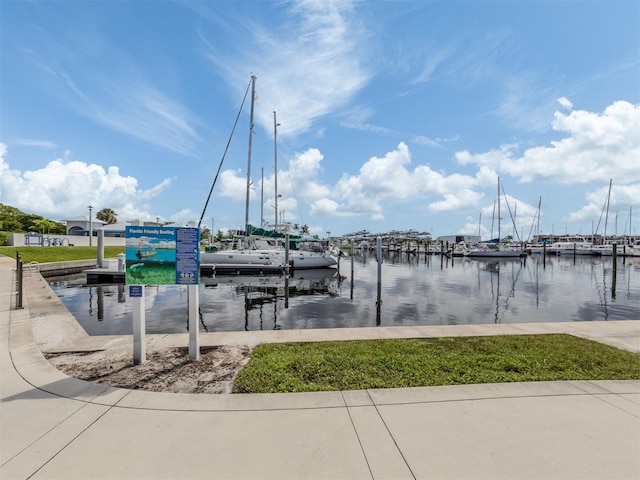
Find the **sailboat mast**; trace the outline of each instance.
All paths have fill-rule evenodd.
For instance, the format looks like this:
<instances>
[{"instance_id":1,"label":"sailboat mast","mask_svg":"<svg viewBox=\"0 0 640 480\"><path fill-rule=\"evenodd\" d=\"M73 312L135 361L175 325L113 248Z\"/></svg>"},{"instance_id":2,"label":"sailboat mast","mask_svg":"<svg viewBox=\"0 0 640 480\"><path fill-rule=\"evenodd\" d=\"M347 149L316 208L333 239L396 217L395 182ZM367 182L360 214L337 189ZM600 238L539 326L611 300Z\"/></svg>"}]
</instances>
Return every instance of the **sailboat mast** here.
<instances>
[{"instance_id":1,"label":"sailboat mast","mask_svg":"<svg viewBox=\"0 0 640 480\"><path fill-rule=\"evenodd\" d=\"M632 235L632 206L630 206L629 213L629 227L628 234L629 236L627 240L627 243L630 244L630 238Z\"/></svg>"},{"instance_id":2,"label":"sailboat mast","mask_svg":"<svg viewBox=\"0 0 640 480\"><path fill-rule=\"evenodd\" d=\"M279 125L276 119L276 111L273 111L274 127L274 172L275 194L275 222L274 227L277 232L278 228L278 190L277 179L278 175L277 152L277 128Z\"/></svg>"},{"instance_id":3,"label":"sailboat mast","mask_svg":"<svg viewBox=\"0 0 640 480\"><path fill-rule=\"evenodd\" d=\"M261 203L260 228L264 228L264 167L261 167Z\"/></svg>"},{"instance_id":4,"label":"sailboat mast","mask_svg":"<svg viewBox=\"0 0 640 480\"><path fill-rule=\"evenodd\" d=\"M251 96L250 121L249 135L247 172L246 191L245 220L245 237L249 236L250 232L248 232L249 218L249 209L250 189L251 183L250 179L251 169L252 141L254 121L253 120L254 114L255 92L255 83L256 79L255 75L251 75L251 82L252 87Z\"/></svg>"},{"instance_id":5,"label":"sailboat mast","mask_svg":"<svg viewBox=\"0 0 640 480\"><path fill-rule=\"evenodd\" d=\"M500 244L501 238L501 228L500 202L501 204L500 197L500 177L498 177L498 192L497 205L498 233L498 244Z\"/></svg>"},{"instance_id":6,"label":"sailboat mast","mask_svg":"<svg viewBox=\"0 0 640 480\"><path fill-rule=\"evenodd\" d=\"M540 227L540 223L541 203L541 195L539 198L537 217L536 236L538 243L539 241Z\"/></svg>"},{"instance_id":7,"label":"sailboat mast","mask_svg":"<svg viewBox=\"0 0 640 480\"><path fill-rule=\"evenodd\" d=\"M612 184L612 179L610 179L609 189L608 192L606 206L605 226L604 229L603 244L606 244L607 227L608 219L609 208L610 200L610 196Z\"/></svg>"}]
</instances>

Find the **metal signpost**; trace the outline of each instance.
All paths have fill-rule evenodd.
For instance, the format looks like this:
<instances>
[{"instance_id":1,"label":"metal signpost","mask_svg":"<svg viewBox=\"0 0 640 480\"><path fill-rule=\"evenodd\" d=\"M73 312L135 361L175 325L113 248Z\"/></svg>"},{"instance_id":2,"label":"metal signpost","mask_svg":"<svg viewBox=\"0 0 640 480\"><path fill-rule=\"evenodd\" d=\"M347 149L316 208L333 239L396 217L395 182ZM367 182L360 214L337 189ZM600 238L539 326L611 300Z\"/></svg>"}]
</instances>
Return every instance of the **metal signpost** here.
<instances>
[{"instance_id":1,"label":"metal signpost","mask_svg":"<svg viewBox=\"0 0 640 480\"><path fill-rule=\"evenodd\" d=\"M190 360L194 361L199 359L199 244L200 237L198 228L184 228L149 226L128 226L125 231L126 243L126 253L125 282L129 287L129 295L133 300L134 364L138 365L146 362L144 285L160 285L175 284L188 286L189 350Z\"/></svg>"}]
</instances>

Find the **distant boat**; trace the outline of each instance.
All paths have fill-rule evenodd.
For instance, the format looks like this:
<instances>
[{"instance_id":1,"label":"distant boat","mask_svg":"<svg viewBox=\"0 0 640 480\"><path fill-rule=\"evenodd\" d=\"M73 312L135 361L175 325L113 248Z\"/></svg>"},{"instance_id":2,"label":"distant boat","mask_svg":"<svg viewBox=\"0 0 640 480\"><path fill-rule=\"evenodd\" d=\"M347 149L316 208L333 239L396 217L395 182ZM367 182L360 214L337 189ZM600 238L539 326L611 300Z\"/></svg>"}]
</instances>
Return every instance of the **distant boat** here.
<instances>
[{"instance_id":1,"label":"distant boat","mask_svg":"<svg viewBox=\"0 0 640 480\"><path fill-rule=\"evenodd\" d=\"M614 245L610 244L605 244L601 245L594 245L591 249L594 255L608 256L612 256L613 255L613 251Z\"/></svg>"},{"instance_id":2,"label":"distant boat","mask_svg":"<svg viewBox=\"0 0 640 480\"><path fill-rule=\"evenodd\" d=\"M486 244L486 247L480 247L470 250L466 255L471 258L478 257L514 258L526 256L526 253L519 249L510 247L506 247L493 244Z\"/></svg>"},{"instance_id":3,"label":"distant boat","mask_svg":"<svg viewBox=\"0 0 640 480\"><path fill-rule=\"evenodd\" d=\"M255 228L248 224L248 228L253 234L244 238L246 248L241 247L213 252L202 252L200 256L201 265L245 265L286 266L285 235L274 231ZM339 252L332 252L323 241L305 238L301 236L291 235L289 241L289 262L296 270L332 267L336 266ZM308 250L298 248L301 244L313 245Z\"/></svg>"},{"instance_id":4,"label":"distant boat","mask_svg":"<svg viewBox=\"0 0 640 480\"><path fill-rule=\"evenodd\" d=\"M528 255L523 250L506 245L500 243L500 198L501 194L500 177L498 177L498 194L497 207L498 229L498 238L487 242L482 242L477 246L467 251L466 256L471 258L480 257L514 258Z\"/></svg>"},{"instance_id":5,"label":"distant boat","mask_svg":"<svg viewBox=\"0 0 640 480\"><path fill-rule=\"evenodd\" d=\"M546 251L549 254L573 254L575 250L577 254L579 249L582 252L592 251L591 250L593 246L591 243L584 240L578 241L565 241L553 242L547 246Z\"/></svg>"}]
</instances>

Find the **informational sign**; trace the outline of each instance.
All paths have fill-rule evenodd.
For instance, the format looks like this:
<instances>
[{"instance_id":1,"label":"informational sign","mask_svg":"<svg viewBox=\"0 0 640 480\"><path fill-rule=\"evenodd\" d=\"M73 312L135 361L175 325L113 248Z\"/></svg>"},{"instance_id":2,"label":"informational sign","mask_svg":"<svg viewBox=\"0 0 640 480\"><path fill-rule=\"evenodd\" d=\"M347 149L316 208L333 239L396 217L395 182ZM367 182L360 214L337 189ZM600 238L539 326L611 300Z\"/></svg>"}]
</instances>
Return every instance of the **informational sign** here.
<instances>
[{"instance_id":1,"label":"informational sign","mask_svg":"<svg viewBox=\"0 0 640 480\"><path fill-rule=\"evenodd\" d=\"M126 262L125 283L131 285L158 285L179 284L186 285L199 283L199 230L195 228L185 228L142 226L143 227L129 226L125 229L126 243Z\"/></svg>"},{"instance_id":2,"label":"informational sign","mask_svg":"<svg viewBox=\"0 0 640 480\"><path fill-rule=\"evenodd\" d=\"M132 297L142 297L143 295L143 286L141 285L129 285L129 296Z\"/></svg>"},{"instance_id":3,"label":"informational sign","mask_svg":"<svg viewBox=\"0 0 640 480\"><path fill-rule=\"evenodd\" d=\"M192 228L176 228L176 269L175 284L198 284L199 280L199 233L198 229Z\"/></svg>"}]
</instances>

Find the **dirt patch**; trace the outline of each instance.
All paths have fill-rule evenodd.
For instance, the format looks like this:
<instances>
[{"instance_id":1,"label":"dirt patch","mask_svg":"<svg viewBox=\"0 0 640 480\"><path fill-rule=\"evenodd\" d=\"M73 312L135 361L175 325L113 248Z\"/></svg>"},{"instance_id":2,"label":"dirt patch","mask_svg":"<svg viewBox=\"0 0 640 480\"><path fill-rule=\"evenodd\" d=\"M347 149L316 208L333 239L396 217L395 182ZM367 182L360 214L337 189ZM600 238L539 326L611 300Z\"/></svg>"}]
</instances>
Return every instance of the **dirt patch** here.
<instances>
[{"instance_id":1,"label":"dirt patch","mask_svg":"<svg viewBox=\"0 0 640 480\"><path fill-rule=\"evenodd\" d=\"M248 363L251 347L244 345L225 345L225 346L201 348L200 360L195 362L189 360L187 348L168 348L147 353L146 362L142 365L134 365L132 355L103 351L75 353L45 354L50 363L66 374L75 378L115 387L162 392L185 393L206 393L210 394L231 393L234 379L239 371Z\"/></svg>"}]
</instances>

